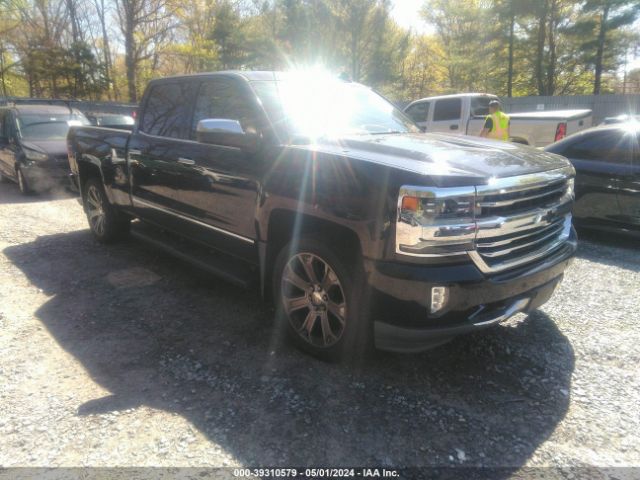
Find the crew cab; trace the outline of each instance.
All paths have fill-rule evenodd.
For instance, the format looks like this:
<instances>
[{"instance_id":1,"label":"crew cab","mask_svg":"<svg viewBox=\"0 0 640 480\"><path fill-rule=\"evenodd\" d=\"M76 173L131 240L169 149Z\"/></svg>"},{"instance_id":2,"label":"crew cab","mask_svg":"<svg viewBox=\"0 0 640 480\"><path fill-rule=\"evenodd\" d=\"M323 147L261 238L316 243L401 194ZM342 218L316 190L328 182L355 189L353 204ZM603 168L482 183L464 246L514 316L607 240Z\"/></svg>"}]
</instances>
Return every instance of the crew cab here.
<instances>
[{"instance_id":1,"label":"crew cab","mask_svg":"<svg viewBox=\"0 0 640 480\"><path fill-rule=\"evenodd\" d=\"M0 107L0 177L15 181L23 194L68 186L70 173L66 145L66 138L70 125L80 125L89 123L81 111L58 105L41 105L29 104Z\"/></svg>"},{"instance_id":2,"label":"crew cab","mask_svg":"<svg viewBox=\"0 0 640 480\"><path fill-rule=\"evenodd\" d=\"M297 345L311 353L331 360L359 354L373 344L385 350L412 352L430 348L461 334L492 326L519 312L529 312L548 300L576 250L576 236L571 224L574 168L563 157L515 144L440 134L426 134L388 101L363 85L314 74L266 72L219 72L151 80L144 94L133 132L97 127L73 127L68 136L69 161L93 235L101 242L112 242L129 233L243 287L256 283L265 297L273 297L277 322Z\"/></svg>"},{"instance_id":3,"label":"crew cab","mask_svg":"<svg viewBox=\"0 0 640 480\"><path fill-rule=\"evenodd\" d=\"M499 100L497 96L483 93L468 93L424 98L410 103L404 110L425 132L435 132L458 133L475 136L479 136L484 124L485 119L489 112L489 103L493 100ZM510 141L537 147L543 147L581 130L592 126L592 117L591 110L584 109L574 110L539 111L516 113L510 113Z\"/></svg>"}]
</instances>

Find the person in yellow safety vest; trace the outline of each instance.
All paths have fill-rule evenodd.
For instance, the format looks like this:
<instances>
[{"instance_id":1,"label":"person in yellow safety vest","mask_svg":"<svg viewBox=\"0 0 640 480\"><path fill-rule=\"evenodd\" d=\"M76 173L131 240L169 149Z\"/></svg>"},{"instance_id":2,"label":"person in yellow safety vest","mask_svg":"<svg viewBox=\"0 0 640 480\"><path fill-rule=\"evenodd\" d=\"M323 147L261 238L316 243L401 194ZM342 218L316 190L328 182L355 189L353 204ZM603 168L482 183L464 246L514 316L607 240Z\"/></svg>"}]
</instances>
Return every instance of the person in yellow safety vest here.
<instances>
[{"instance_id":1,"label":"person in yellow safety vest","mask_svg":"<svg viewBox=\"0 0 640 480\"><path fill-rule=\"evenodd\" d=\"M506 141L508 141L510 137L510 133L509 129L510 125L510 120L509 116L500 110L500 103L496 100L492 100L489 104L489 113L486 117L484 125L480 135L482 137Z\"/></svg>"}]
</instances>

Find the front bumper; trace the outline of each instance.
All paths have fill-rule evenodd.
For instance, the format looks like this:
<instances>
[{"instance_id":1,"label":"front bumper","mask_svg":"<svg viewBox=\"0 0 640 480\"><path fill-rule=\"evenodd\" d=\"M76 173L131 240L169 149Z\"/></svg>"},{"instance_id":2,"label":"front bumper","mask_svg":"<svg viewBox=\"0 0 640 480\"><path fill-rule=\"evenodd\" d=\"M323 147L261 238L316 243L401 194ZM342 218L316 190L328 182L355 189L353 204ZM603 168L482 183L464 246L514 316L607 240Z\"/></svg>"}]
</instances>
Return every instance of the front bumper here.
<instances>
[{"instance_id":1,"label":"front bumper","mask_svg":"<svg viewBox=\"0 0 640 480\"><path fill-rule=\"evenodd\" d=\"M519 269L486 277L472 263L453 266L429 266L367 261L365 265L374 300L374 335L377 348L385 350L403 352L415 352L425 350L446 342L455 336L493 326L520 312L528 312L544 304L550 297L561 279L577 248L576 234L572 228L570 239L554 252L539 262ZM435 286L447 286L449 290L449 300L444 310L435 315L429 314L431 288Z\"/></svg>"},{"instance_id":2,"label":"front bumper","mask_svg":"<svg viewBox=\"0 0 640 480\"><path fill-rule=\"evenodd\" d=\"M69 177L70 171L68 165L64 166L57 163L47 161L47 162L23 162L20 167L25 177L30 188L36 191L43 191L50 190L55 188L68 187L69 183Z\"/></svg>"}]
</instances>

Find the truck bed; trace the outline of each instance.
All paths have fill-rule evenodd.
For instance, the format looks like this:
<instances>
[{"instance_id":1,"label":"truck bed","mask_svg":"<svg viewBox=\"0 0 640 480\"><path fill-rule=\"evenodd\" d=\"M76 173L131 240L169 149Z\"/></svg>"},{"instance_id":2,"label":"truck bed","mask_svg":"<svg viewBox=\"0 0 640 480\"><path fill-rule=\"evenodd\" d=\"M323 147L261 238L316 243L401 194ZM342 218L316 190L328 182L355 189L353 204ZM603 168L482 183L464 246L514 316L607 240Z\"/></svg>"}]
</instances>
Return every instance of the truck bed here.
<instances>
[{"instance_id":1,"label":"truck bed","mask_svg":"<svg viewBox=\"0 0 640 480\"><path fill-rule=\"evenodd\" d=\"M131 134L128 130L93 126L83 126L81 127L72 127L69 132L67 138L70 168L73 182L79 190L81 186L78 184L79 168L77 156L80 151L82 156L91 164L101 169L106 185L111 185L117 173L117 169L126 169L126 155L128 142ZM108 195L112 194L108 191Z\"/></svg>"}]
</instances>

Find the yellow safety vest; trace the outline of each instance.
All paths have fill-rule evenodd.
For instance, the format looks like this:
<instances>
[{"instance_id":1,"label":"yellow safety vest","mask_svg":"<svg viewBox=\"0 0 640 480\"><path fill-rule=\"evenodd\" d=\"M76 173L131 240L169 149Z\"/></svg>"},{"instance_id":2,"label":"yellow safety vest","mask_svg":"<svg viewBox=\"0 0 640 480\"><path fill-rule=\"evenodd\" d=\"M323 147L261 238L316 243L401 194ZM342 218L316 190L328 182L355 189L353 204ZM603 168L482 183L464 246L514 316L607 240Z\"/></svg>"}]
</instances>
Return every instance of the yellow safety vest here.
<instances>
[{"instance_id":1,"label":"yellow safety vest","mask_svg":"<svg viewBox=\"0 0 640 480\"><path fill-rule=\"evenodd\" d=\"M498 111L493 114L487 115L486 119L492 118L492 128L488 134L488 138L496 139L505 141L509 141L509 135L508 131L509 125L509 116L501 111Z\"/></svg>"}]
</instances>

